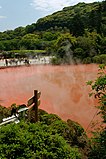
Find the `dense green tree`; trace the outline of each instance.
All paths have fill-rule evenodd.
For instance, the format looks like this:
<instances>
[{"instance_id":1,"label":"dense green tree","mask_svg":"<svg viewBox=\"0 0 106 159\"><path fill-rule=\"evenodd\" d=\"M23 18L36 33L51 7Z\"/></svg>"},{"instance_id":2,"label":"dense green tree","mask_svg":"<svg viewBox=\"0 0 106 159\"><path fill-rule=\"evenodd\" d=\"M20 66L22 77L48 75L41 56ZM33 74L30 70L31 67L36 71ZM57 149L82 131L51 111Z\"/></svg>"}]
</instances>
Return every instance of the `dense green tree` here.
<instances>
[{"instance_id":1,"label":"dense green tree","mask_svg":"<svg viewBox=\"0 0 106 159\"><path fill-rule=\"evenodd\" d=\"M10 37L9 34L6 33L8 32L3 32L5 33L0 33L0 41L9 40L12 38Z\"/></svg>"},{"instance_id":2,"label":"dense green tree","mask_svg":"<svg viewBox=\"0 0 106 159\"><path fill-rule=\"evenodd\" d=\"M98 54L100 54L101 50L100 49L101 41L102 39L100 35L95 32L90 32L86 30L85 29L85 33L84 36L79 36L77 39L77 47L83 49L81 50L85 50L81 53L83 54L79 57L81 58L84 59L82 58L92 57ZM76 53L76 50L75 51Z\"/></svg>"},{"instance_id":3,"label":"dense green tree","mask_svg":"<svg viewBox=\"0 0 106 159\"><path fill-rule=\"evenodd\" d=\"M71 46L72 44L73 48L76 43L76 37L75 37L68 33L64 34L61 34L57 40L56 43L56 47L66 46L66 45L70 43Z\"/></svg>"},{"instance_id":4,"label":"dense green tree","mask_svg":"<svg viewBox=\"0 0 106 159\"><path fill-rule=\"evenodd\" d=\"M15 29L14 30L14 34L16 37L23 36L26 34L25 29L24 27L19 27Z\"/></svg>"},{"instance_id":5,"label":"dense green tree","mask_svg":"<svg viewBox=\"0 0 106 159\"><path fill-rule=\"evenodd\" d=\"M89 15L89 25L92 31L96 29L99 34L101 32L101 28L102 16L101 17L102 8L101 3L97 3L99 4L95 7L95 10L92 10Z\"/></svg>"},{"instance_id":6,"label":"dense green tree","mask_svg":"<svg viewBox=\"0 0 106 159\"><path fill-rule=\"evenodd\" d=\"M80 14L78 12L73 18L71 23L70 24L70 31L74 36L78 36L83 35L84 31L84 25L83 20Z\"/></svg>"},{"instance_id":7,"label":"dense green tree","mask_svg":"<svg viewBox=\"0 0 106 159\"><path fill-rule=\"evenodd\" d=\"M25 48L30 50L33 49L31 50L36 49L36 45L38 42L39 36L35 34L25 34L27 35L23 36L20 42L20 47L24 46Z\"/></svg>"},{"instance_id":8,"label":"dense green tree","mask_svg":"<svg viewBox=\"0 0 106 159\"><path fill-rule=\"evenodd\" d=\"M10 40L6 40L2 42L4 43L2 43L4 47L5 52L6 51L19 49L18 48L20 47L18 46L19 40L17 39L14 39Z\"/></svg>"},{"instance_id":9,"label":"dense green tree","mask_svg":"<svg viewBox=\"0 0 106 159\"><path fill-rule=\"evenodd\" d=\"M54 47L54 51L57 58L57 64L59 59L59 64L61 60L61 63L70 63L71 58L72 60L73 55L73 51L76 44L76 38L68 33L65 34L61 34L61 37L60 35L56 41L55 40Z\"/></svg>"},{"instance_id":10,"label":"dense green tree","mask_svg":"<svg viewBox=\"0 0 106 159\"><path fill-rule=\"evenodd\" d=\"M6 48L5 47L2 41L0 41L0 51L2 51Z\"/></svg>"},{"instance_id":11,"label":"dense green tree","mask_svg":"<svg viewBox=\"0 0 106 159\"><path fill-rule=\"evenodd\" d=\"M103 37L101 41L100 50L101 50L101 54L106 54L106 37Z\"/></svg>"},{"instance_id":12,"label":"dense green tree","mask_svg":"<svg viewBox=\"0 0 106 159\"><path fill-rule=\"evenodd\" d=\"M33 24L29 25L26 26L25 29L26 34L33 33L35 31L36 25L34 22Z\"/></svg>"},{"instance_id":13,"label":"dense green tree","mask_svg":"<svg viewBox=\"0 0 106 159\"><path fill-rule=\"evenodd\" d=\"M43 40L47 41L51 41L57 39L60 33L58 32L44 32L43 34L43 38L42 36Z\"/></svg>"},{"instance_id":14,"label":"dense green tree","mask_svg":"<svg viewBox=\"0 0 106 159\"><path fill-rule=\"evenodd\" d=\"M11 39L10 40L14 38L15 38L14 31L15 30L8 30L6 31L5 31L1 34L4 35L5 34L6 35L10 38L8 39L7 38L4 40L8 40Z\"/></svg>"}]
</instances>

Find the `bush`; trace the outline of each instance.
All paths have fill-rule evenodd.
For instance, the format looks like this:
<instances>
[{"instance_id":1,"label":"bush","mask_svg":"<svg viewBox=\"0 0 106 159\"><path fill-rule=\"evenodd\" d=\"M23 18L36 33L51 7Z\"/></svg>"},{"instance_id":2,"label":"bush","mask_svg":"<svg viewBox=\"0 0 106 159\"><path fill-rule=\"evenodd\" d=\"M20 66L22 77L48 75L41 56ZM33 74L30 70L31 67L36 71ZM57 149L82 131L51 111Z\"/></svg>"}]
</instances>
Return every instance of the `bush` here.
<instances>
[{"instance_id":1,"label":"bush","mask_svg":"<svg viewBox=\"0 0 106 159\"><path fill-rule=\"evenodd\" d=\"M2 119L7 117L11 115L11 113L10 109L7 108L0 105L0 122L2 122Z\"/></svg>"},{"instance_id":2,"label":"bush","mask_svg":"<svg viewBox=\"0 0 106 159\"><path fill-rule=\"evenodd\" d=\"M27 124L27 123L20 122L19 124L10 124L6 126L1 127L0 132L0 158L10 158L12 159L17 158L30 159L28 158L45 159L69 159L81 159L81 156L77 148L71 148L66 142L64 138L58 134L57 133L53 134L49 127L50 126L45 125L41 123L31 124L32 123Z\"/></svg>"},{"instance_id":3,"label":"bush","mask_svg":"<svg viewBox=\"0 0 106 159\"><path fill-rule=\"evenodd\" d=\"M93 58L93 62L100 64L106 64L106 54L100 54L102 55L94 56Z\"/></svg>"},{"instance_id":4,"label":"bush","mask_svg":"<svg viewBox=\"0 0 106 159\"><path fill-rule=\"evenodd\" d=\"M59 65L63 62L62 61L61 59L57 57L53 57L51 60L51 64L55 65Z\"/></svg>"},{"instance_id":5,"label":"bush","mask_svg":"<svg viewBox=\"0 0 106 159\"><path fill-rule=\"evenodd\" d=\"M89 57L85 58L84 58L82 62L84 63L82 64L88 64L92 63L92 59Z\"/></svg>"}]
</instances>

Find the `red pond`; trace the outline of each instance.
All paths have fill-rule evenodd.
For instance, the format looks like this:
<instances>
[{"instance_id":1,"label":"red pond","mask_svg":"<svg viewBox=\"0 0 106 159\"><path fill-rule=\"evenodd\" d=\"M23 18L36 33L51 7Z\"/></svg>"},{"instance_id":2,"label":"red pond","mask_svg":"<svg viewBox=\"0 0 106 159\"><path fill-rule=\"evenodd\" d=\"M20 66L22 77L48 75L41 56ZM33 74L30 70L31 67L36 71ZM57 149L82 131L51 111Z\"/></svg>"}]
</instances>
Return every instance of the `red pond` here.
<instances>
[{"instance_id":1,"label":"red pond","mask_svg":"<svg viewBox=\"0 0 106 159\"><path fill-rule=\"evenodd\" d=\"M36 89L40 91L41 91L41 102L40 107L50 113L54 113L58 114L61 118L65 120L69 119L69 118L78 122L86 129L88 125L93 117L96 111L95 104L96 103L95 99L89 97L88 94L90 90L89 86L85 85L88 80L93 80L96 78L98 70L98 66L93 64L89 64L91 65L79 65L61 66L39 65L35 65L28 67L18 67L14 68L14 67L4 69L0 69L0 104L4 106L9 107L12 103L21 104L25 103L26 105L28 99L33 96L33 90Z\"/></svg>"}]
</instances>

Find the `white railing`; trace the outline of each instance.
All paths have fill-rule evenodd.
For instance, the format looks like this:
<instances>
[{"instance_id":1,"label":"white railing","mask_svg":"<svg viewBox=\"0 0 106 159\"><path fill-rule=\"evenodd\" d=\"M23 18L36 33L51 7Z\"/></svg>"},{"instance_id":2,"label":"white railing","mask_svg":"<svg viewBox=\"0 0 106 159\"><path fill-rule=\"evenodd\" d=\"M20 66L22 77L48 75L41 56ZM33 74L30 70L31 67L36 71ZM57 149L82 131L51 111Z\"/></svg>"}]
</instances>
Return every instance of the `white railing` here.
<instances>
[{"instance_id":1,"label":"white railing","mask_svg":"<svg viewBox=\"0 0 106 159\"><path fill-rule=\"evenodd\" d=\"M20 120L18 118L20 114L21 113L25 113L27 109L28 111L28 108L26 107L24 108L22 108L18 110L18 114L10 116L11 117L4 118L2 119L2 123L0 123L0 126L8 124L13 122L17 124L18 122L19 124Z\"/></svg>"}]
</instances>

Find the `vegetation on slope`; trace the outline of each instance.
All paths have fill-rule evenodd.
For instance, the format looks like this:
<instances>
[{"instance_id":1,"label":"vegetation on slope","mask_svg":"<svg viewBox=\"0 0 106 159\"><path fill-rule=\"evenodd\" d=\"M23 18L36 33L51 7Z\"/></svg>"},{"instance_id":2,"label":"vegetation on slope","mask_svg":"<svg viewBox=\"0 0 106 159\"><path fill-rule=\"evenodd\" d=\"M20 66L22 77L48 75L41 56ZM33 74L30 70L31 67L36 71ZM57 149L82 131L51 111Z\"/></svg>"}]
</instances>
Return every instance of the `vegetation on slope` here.
<instances>
[{"instance_id":1,"label":"vegetation on slope","mask_svg":"<svg viewBox=\"0 0 106 159\"><path fill-rule=\"evenodd\" d=\"M37 123L33 123L33 110L31 110L30 115L31 116L30 120L24 120L17 124L12 123L5 126L1 126L0 131L0 157L3 158L35 158L44 159L49 158L53 159L58 158L65 159L65 158L69 159L74 159L79 158L77 159L83 158L85 159L87 156L87 150L89 149L88 140L86 134L83 129L79 124L72 121L70 119L66 122L60 119L57 115L53 114L49 114L43 110L39 110L39 122Z\"/></svg>"},{"instance_id":2,"label":"vegetation on slope","mask_svg":"<svg viewBox=\"0 0 106 159\"><path fill-rule=\"evenodd\" d=\"M103 60L106 53L106 1L101 1L103 2L96 2L87 4L85 3L78 3L77 5L64 8L62 10L40 19L35 23L28 25L25 27L19 27L13 30L8 30L4 32L0 32L0 45L1 55L4 51L19 50L46 50L46 52L50 55L54 55L56 59L53 59L52 63L58 64L63 63L72 63L72 58L75 63L79 61L85 63L93 63L91 62L103 63ZM74 39L74 44L73 42Z\"/></svg>"}]
</instances>

